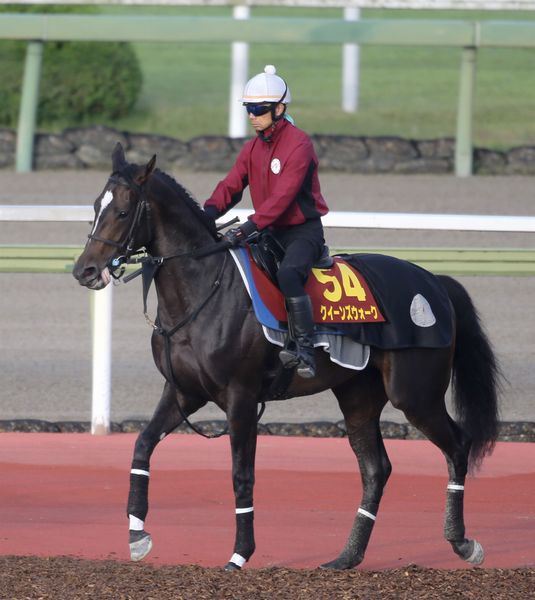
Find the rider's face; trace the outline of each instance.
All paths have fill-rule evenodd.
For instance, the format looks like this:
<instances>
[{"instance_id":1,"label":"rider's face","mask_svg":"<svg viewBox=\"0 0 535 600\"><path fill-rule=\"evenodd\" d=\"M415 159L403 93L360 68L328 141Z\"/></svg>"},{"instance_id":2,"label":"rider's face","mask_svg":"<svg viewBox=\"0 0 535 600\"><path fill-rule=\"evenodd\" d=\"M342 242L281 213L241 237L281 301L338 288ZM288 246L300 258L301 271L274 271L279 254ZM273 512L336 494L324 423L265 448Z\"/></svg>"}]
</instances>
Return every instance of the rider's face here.
<instances>
[{"instance_id":1,"label":"rider's face","mask_svg":"<svg viewBox=\"0 0 535 600\"><path fill-rule=\"evenodd\" d=\"M249 114L249 119L252 126L256 132L263 131L271 126L273 122L272 117L271 110L265 114L258 116L254 116L253 114ZM284 109L284 104L277 104L275 111L277 116L281 115Z\"/></svg>"}]
</instances>

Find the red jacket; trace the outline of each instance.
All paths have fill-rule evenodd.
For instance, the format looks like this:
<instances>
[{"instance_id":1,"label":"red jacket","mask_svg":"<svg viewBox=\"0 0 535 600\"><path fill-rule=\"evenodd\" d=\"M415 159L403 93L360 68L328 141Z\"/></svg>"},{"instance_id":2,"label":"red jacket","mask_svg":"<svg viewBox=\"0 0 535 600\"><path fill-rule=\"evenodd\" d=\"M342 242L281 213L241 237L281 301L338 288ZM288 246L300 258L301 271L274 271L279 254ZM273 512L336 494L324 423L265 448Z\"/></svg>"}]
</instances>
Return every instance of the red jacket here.
<instances>
[{"instance_id":1,"label":"red jacket","mask_svg":"<svg viewBox=\"0 0 535 600\"><path fill-rule=\"evenodd\" d=\"M285 119L281 119L276 125L270 140L266 141L258 136L248 141L242 149L228 175L219 182L212 195L205 203L205 207L211 205L215 207L220 215L227 211L241 200L243 190L249 185L255 213L250 218L260 230L270 226L277 227L301 224L307 220L320 217L328 212L328 208L321 194L318 172L318 160L311 140L305 133Z\"/></svg>"}]
</instances>

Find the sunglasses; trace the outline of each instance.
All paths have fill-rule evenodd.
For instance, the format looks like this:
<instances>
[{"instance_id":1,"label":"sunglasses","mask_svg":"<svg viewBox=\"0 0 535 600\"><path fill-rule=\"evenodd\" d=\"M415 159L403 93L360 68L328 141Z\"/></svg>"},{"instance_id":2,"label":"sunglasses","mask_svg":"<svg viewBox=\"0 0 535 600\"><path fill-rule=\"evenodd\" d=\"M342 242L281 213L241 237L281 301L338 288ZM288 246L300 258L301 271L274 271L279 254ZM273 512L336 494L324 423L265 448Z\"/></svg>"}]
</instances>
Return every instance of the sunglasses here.
<instances>
[{"instance_id":1,"label":"sunglasses","mask_svg":"<svg viewBox=\"0 0 535 600\"><path fill-rule=\"evenodd\" d=\"M246 103L244 105L248 114L251 114L257 117L266 114L272 110L272 104L258 104Z\"/></svg>"}]
</instances>

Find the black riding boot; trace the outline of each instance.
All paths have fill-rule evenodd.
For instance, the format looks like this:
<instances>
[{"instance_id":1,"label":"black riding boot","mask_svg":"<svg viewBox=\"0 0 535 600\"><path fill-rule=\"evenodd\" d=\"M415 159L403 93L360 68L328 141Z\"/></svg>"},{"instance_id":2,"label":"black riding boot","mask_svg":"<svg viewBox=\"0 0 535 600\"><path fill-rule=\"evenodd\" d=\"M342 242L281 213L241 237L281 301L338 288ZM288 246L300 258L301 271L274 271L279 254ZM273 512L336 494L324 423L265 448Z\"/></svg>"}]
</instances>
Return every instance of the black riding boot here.
<instances>
[{"instance_id":1,"label":"black riding boot","mask_svg":"<svg viewBox=\"0 0 535 600\"><path fill-rule=\"evenodd\" d=\"M312 305L309 295L285 298L288 312L288 318L289 330L287 343L283 350L280 351L279 356L281 361L286 368L290 368L297 367L297 374L303 378L311 378L315 376L315 362L313 340L314 322L313 324Z\"/></svg>"}]
</instances>

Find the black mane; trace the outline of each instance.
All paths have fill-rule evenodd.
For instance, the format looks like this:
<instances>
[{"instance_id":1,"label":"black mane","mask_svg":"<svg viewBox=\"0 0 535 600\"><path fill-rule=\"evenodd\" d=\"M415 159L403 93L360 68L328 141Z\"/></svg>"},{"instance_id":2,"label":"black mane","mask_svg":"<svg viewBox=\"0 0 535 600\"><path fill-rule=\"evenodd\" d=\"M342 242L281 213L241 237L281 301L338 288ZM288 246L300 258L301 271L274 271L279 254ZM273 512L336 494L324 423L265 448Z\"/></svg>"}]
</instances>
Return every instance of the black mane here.
<instances>
[{"instance_id":1,"label":"black mane","mask_svg":"<svg viewBox=\"0 0 535 600\"><path fill-rule=\"evenodd\" d=\"M194 197L191 192L179 183L171 176L159 169L155 169L153 175L157 177L161 182L169 188L186 204L193 214L203 225L209 232L215 240L219 239L215 222L213 219L206 214Z\"/></svg>"}]
</instances>

